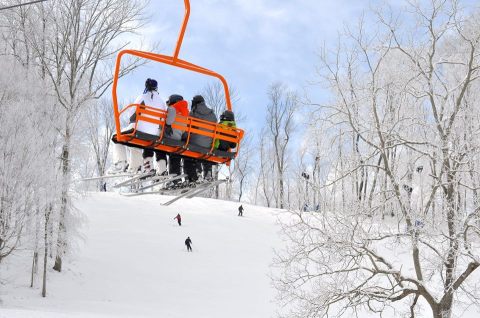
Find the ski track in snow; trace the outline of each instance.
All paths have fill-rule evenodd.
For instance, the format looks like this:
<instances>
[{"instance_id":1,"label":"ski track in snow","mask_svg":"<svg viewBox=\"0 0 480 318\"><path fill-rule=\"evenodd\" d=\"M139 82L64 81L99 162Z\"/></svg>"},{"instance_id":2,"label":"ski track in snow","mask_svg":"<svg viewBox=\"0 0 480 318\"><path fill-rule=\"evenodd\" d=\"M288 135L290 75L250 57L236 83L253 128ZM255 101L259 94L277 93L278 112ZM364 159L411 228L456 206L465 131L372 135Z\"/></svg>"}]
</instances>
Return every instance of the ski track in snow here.
<instances>
[{"instance_id":1,"label":"ski track in snow","mask_svg":"<svg viewBox=\"0 0 480 318\"><path fill-rule=\"evenodd\" d=\"M239 203L201 198L183 199L167 207L161 206L160 202L166 202L168 197L158 196L147 196L126 198L114 193L92 193L76 201L76 206L88 219L81 231L84 238L74 255L65 260L63 273L54 272L49 264L47 298L41 298L41 274L37 278L35 288L29 288L31 257L31 251L22 251L10 257L2 267L1 280L5 281L7 285L0 285L0 318L51 317L57 318L158 317L209 317L274 317L276 306L274 302L275 293L269 277L274 248L282 245L276 224L276 217L280 210L245 205L244 217L237 217ZM184 241L188 235L192 238L193 253L186 252ZM177 213L182 214L182 227L178 226L174 218Z\"/></svg>"}]
</instances>

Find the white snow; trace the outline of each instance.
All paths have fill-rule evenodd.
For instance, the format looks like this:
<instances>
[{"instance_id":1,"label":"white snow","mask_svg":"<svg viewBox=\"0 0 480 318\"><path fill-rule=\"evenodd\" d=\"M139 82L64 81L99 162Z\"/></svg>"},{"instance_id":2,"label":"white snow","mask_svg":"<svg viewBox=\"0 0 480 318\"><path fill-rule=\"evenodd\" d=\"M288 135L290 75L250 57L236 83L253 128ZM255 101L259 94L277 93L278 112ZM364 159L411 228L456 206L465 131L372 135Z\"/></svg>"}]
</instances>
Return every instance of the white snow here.
<instances>
[{"instance_id":1,"label":"white snow","mask_svg":"<svg viewBox=\"0 0 480 318\"><path fill-rule=\"evenodd\" d=\"M276 223L277 210L245 205L244 217L237 217L238 203L201 198L183 199L168 207L160 206L168 198L160 196L124 197L114 193L92 193L78 200L76 205L86 216L87 224L82 230L84 240L64 264L64 271L60 273L54 272L49 264L47 298L40 297L41 280L37 279L35 288L29 288L31 257L31 251L20 251L1 265L0 279L6 283L0 286L0 318L49 317L99 318L112 317L209 317L274 317L276 306L274 302L275 293L269 277L274 248L282 246ZM184 241L189 235L193 242L193 253L186 252ZM182 227L178 226L173 218L179 212L182 216Z\"/></svg>"}]
</instances>

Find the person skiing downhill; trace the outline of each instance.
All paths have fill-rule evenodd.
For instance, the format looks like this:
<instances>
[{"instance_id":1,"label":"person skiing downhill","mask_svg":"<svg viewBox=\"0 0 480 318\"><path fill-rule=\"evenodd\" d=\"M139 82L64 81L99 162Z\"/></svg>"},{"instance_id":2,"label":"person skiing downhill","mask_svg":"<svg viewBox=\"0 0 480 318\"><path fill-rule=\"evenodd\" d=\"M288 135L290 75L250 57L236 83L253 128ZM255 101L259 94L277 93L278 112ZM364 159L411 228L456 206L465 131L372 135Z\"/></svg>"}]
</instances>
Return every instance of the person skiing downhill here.
<instances>
[{"instance_id":1,"label":"person skiing downhill","mask_svg":"<svg viewBox=\"0 0 480 318\"><path fill-rule=\"evenodd\" d=\"M192 252L192 249L191 244L193 244L190 238L191 237L187 237L186 241L185 239L185 244L187 248L187 251Z\"/></svg>"},{"instance_id":2,"label":"person skiing downhill","mask_svg":"<svg viewBox=\"0 0 480 318\"><path fill-rule=\"evenodd\" d=\"M238 216L243 216L243 211L244 209L242 205L241 204L238 208L238 212L239 210Z\"/></svg>"},{"instance_id":3,"label":"person skiing downhill","mask_svg":"<svg viewBox=\"0 0 480 318\"><path fill-rule=\"evenodd\" d=\"M176 219L178 223L179 226L181 226L181 215L178 213L176 217L173 218Z\"/></svg>"}]
</instances>

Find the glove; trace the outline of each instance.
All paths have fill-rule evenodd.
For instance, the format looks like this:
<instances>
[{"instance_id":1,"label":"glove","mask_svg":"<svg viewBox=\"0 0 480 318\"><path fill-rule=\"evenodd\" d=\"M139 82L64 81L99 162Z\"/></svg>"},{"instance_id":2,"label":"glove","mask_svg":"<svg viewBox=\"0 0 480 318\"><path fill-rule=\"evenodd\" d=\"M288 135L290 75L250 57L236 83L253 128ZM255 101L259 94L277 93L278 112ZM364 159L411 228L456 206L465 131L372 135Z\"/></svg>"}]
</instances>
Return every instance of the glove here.
<instances>
[{"instance_id":1,"label":"glove","mask_svg":"<svg viewBox=\"0 0 480 318\"><path fill-rule=\"evenodd\" d=\"M168 135L169 136L173 134L173 130L171 126L172 125L166 125L165 128L165 135Z\"/></svg>"}]
</instances>

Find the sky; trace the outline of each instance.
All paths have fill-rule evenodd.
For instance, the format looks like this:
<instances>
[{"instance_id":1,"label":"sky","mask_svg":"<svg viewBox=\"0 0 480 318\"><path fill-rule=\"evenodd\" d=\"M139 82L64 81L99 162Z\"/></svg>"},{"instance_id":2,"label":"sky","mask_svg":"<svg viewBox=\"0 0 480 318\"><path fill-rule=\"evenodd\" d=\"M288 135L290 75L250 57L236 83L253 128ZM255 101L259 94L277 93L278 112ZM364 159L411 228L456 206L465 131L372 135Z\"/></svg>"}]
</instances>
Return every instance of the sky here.
<instances>
[{"instance_id":1,"label":"sky","mask_svg":"<svg viewBox=\"0 0 480 318\"><path fill-rule=\"evenodd\" d=\"M242 112L246 118L244 128L255 131L263 121L268 100L267 90L272 83L281 82L303 94L306 89L314 97L318 89L308 84L316 79L315 68L319 65L317 54L322 44L335 47L338 32L343 30L345 23L353 22L359 18L364 10L368 10L372 1L360 0L191 0L191 11L190 18L180 54L180 58L222 74L238 93L240 100L233 111ZM128 99L139 94L143 89L145 78L150 77L157 79L161 95L165 98L174 93L179 93L189 100L215 79L155 63L150 63L120 81L119 96ZM145 47L159 41L158 53L172 55L184 12L183 0L152 0L146 11L152 19L140 33ZM137 49L138 42L134 42L130 47Z\"/></svg>"}]
</instances>

